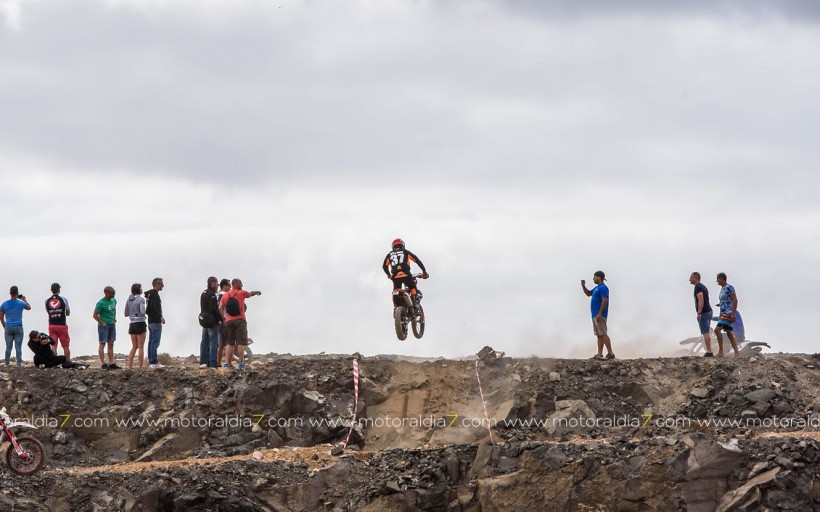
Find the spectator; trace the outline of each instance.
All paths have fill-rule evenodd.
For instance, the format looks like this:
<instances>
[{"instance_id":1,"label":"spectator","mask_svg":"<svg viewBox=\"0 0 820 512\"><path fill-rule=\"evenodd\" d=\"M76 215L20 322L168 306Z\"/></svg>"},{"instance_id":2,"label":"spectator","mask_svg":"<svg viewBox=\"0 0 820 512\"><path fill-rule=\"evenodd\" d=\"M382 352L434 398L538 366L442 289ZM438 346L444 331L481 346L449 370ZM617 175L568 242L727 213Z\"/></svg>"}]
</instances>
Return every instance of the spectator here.
<instances>
[{"instance_id":1,"label":"spectator","mask_svg":"<svg viewBox=\"0 0 820 512\"><path fill-rule=\"evenodd\" d=\"M722 332L725 330L734 352L734 357L739 357L739 351L734 332L734 325L738 303L736 292L733 286L728 284L726 274L722 272L716 275L717 284L721 286L719 298L720 316L715 329L715 333L718 343L718 357L723 357L724 355Z\"/></svg>"},{"instance_id":2,"label":"spectator","mask_svg":"<svg viewBox=\"0 0 820 512\"><path fill-rule=\"evenodd\" d=\"M202 329L202 334L200 346L200 368L217 367L217 352L219 337L219 325L221 317L219 309L219 305L217 297L218 281L216 277L211 276L207 280L207 287L202 293L200 299L200 309L199 322Z\"/></svg>"},{"instance_id":3,"label":"spectator","mask_svg":"<svg viewBox=\"0 0 820 512\"><path fill-rule=\"evenodd\" d=\"M694 286L694 297L697 320L706 351L703 357L714 357L712 352L710 330L710 324L713 314L709 299L709 293L707 287L701 283L701 275L697 272L693 272L690 276L689 282Z\"/></svg>"},{"instance_id":4,"label":"spectator","mask_svg":"<svg viewBox=\"0 0 820 512\"><path fill-rule=\"evenodd\" d=\"M124 315L129 318L129 334L131 339L132 345L128 358L128 369L133 368L133 361L136 353L138 355L138 367L142 368L144 364L144 345L147 331L146 316L146 302L142 294L142 287L140 283L134 283L124 309Z\"/></svg>"},{"instance_id":5,"label":"spectator","mask_svg":"<svg viewBox=\"0 0 820 512\"><path fill-rule=\"evenodd\" d=\"M17 286L10 286L10 299L5 301L0 306L0 320L5 330L5 340L6 344L5 359L5 364L7 368L10 364L10 358L12 347L14 345L16 356L16 362L18 367L22 367L22 356L23 326L22 318L23 314L23 310L30 310L31 308L24 295L20 294Z\"/></svg>"},{"instance_id":6,"label":"spectator","mask_svg":"<svg viewBox=\"0 0 820 512\"><path fill-rule=\"evenodd\" d=\"M56 345L55 340L48 335L37 331L31 331L29 337L28 346L34 353L33 359L35 366L43 366L47 368L55 367L60 365L64 368L69 368L86 369L85 365L70 362L65 356L57 356L52 349L52 345Z\"/></svg>"},{"instance_id":7,"label":"spectator","mask_svg":"<svg viewBox=\"0 0 820 512\"><path fill-rule=\"evenodd\" d=\"M222 364L224 368L230 368L235 349L239 360L238 370L244 370L244 349L248 342L248 333L245 309L245 299L261 294L260 290L248 292L242 289L243 285L241 279L235 278L231 282L232 287L231 291L223 295L219 305L220 312L225 319L225 332L226 362Z\"/></svg>"},{"instance_id":8,"label":"spectator","mask_svg":"<svg viewBox=\"0 0 820 512\"><path fill-rule=\"evenodd\" d=\"M605 283L605 273L599 270L594 273L593 279L596 286L590 292L585 285L585 280L581 280L582 288L586 296L591 297L591 310L593 327L594 333L597 338L597 354L592 358L597 359L604 359L603 352L604 345L607 350L606 359L614 359L615 356L611 348L611 341L608 335L607 325L609 298L609 290Z\"/></svg>"},{"instance_id":9,"label":"spectator","mask_svg":"<svg viewBox=\"0 0 820 512\"><path fill-rule=\"evenodd\" d=\"M116 308L117 302L115 298L115 289L109 285L104 288L104 297L99 300L96 305L94 310L93 317L98 324L98 336L99 344L98 353L101 363L102 369L117 369L121 368L114 362L113 350L113 346L116 339ZM108 358L109 362L105 363L105 348L107 344Z\"/></svg>"},{"instance_id":10,"label":"spectator","mask_svg":"<svg viewBox=\"0 0 820 512\"><path fill-rule=\"evenodd\" d=\"M162 328L166 321L163 316L161 299L159 292L163 290L164 286L162 278L157 277L152 280L152 289L145 293L145 297L147 301L147 324L149 335L148 350L149 366L153 369L160 369L165 367L159 363L157 354L162 332Z\"/></svg>"},{"instance_id":11,"label":"spectator","mask_svg":"<svg viewBox=\"0 0 820 512\"><path fill-rule=\"evenodd\" d=\"M225 334L225 324L224 320L220 312L218 332L219 340L217 350L217 367L222 367L223 361L224 344ZM217 300L219 304L223 296L232 288L229 280L223 277L219 284L219 291L217 295Z\"/></svg>"},{"instance_id":12,"label":"spectator","mask_svg":"<svg viewBox=\"0 0 820 512\"><path fill-rule=\"evenodd\" d=\"M48 314L48 335L53 341L53 349L56 355L57 349L57 341L62 346L66 360L70 360L70 351L69 347L70 339L67 324L67 316L70 316L70 309L68 301L60 295L61 287L59 283L53 283L50 288L52 295L46 300L45 307Z\"/></svg>"}]
</instances>

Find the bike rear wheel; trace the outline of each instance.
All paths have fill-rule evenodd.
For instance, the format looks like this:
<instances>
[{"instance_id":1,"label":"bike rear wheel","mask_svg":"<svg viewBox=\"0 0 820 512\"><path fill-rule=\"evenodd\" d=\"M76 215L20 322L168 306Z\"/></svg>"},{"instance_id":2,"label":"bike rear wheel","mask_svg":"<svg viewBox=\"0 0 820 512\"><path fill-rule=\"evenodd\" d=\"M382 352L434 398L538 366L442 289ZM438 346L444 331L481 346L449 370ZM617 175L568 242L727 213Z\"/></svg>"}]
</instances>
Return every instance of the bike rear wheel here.
<instances>
[{"instance_id":1,"label":"bike rear wheel","mask_svg":"<svg viewBox=\"0 0 820 512\"><path fill-rule=\"evenodd\" d=\"M44 449L41 443L37 439L26 437L16 439L23 452L22 456L18 454L13 444L9 446L6 455L8 466L14 473L21 475L28 475L32 474L41 468L44 462Z\"/></svg>"},{"instance_id":2,"label":"bike rear wheel","mask_svg":"<svg viewBox=\"0 0 820 512\"><path fill-rule=\"evenodd\" d=\"M407 323L404 317L405 307L395 307L393 313L395 330L398 340L406 340L408 333Z\"/></svg>"},{"instance_id":3,"label":"bike rear wheel","mask_svg":"<svg viewBox=\"0 0 820 512\"><path fill-rule=\"evenodd\" d=\"M412 329L414 335L417 339L421 339L424 333L425 327L425 317L423 309L421 304L417 304L418 316L413 316L411 321Z\"/></svg>"}]
</instances>

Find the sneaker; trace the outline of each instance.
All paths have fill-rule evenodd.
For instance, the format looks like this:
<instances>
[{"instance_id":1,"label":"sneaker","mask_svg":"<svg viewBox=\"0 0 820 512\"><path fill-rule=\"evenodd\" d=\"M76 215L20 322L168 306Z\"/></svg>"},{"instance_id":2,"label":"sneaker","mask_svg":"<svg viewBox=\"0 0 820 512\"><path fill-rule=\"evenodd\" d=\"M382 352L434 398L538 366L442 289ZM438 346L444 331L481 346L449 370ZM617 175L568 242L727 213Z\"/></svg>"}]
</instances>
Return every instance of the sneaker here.
<instances>
[{"instance_id":1,"label":"sneaker","mask_svg":"<svg viewBox=\"0 0 820 512\"><path fill-rule=\"evenodd\" d=\"M614 353L608 353L605 358L605 359L610 360L615 359L615 357Z\"/></svg>"},{"instance_id":2,"label":"sneaker","mask_svg":"<svg viewBox=\"0 0 820 512\"><path fill-rule=\"evenodd\" d=\"M108 369L122 369L116 363L112 363L108 365Z\"/></svg>"},{"instance_id":3,"label":"sneaker","mask_svg":"<svg viewBox=\"0 0 820 512\"><path fill-rule=\"evenodd\" d=\"M109 369L109 364L105 363L104 362L101 366L101 369L107 369L105 370Z\"/></svg>"},{"instance_id":4,"label":"sneaker","mask_svg":"<svg viewBox=\"0 0 820 512\"><path fill-rule=\"evenodd\" d=\"M157 370L166 368L164 367L166 366L156 363L158 364L150 364L149 367L151 369L157 369Z\"/></svg>"},{"instance_id":5,"label":"sneaker","mask_svg":"<svg viewBox=\"0 0 820 512\"><path fill-rule=\"evenodd\" d=\"M703 357L712 358L714 357L714 354L711 352L707 352L705 353L704 353Z\"/></svg>"},{"instance_id":6,"label":"sneaker","mask_svg":"<svg viewBox=\"0 0 820 512\"><path fill-rule=\"evenodd\" d=\"M199 367L200 369L204 369L208 367L208 365L206 364L200 364Z\"/></svg>"},{"instance_id":7,"label":"sneaker","mask_svg":"<svg viewBox=\"0 0 820 512\"><path fill-rule=\"evenodd\" d=\"M603 360L604 358L604 356L600 354L597 354L593 356L592 359L597 360Z\"/></svg>"},{"instance_id":8,"label":"sneaker","mask_svg":"<svg viewBox=\"0 0 820 512\"><path fill-rule=\"evenodd\" d=\"M245 364L239 364L237 368L237 370L241 371L244 370L245 370Z\"/></svg>"}]
</instances>

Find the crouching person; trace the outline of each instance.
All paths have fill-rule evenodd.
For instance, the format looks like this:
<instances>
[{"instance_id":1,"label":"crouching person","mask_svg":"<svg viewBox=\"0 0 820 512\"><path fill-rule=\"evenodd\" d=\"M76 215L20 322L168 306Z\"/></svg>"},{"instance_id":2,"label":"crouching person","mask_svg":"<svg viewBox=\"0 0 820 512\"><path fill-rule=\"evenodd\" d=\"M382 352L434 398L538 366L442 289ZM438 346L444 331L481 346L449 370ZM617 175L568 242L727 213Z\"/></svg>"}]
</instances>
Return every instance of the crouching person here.
<instances>
[{"instance_id":1,"label":"crouching person","mask_svg":"<svg viewBox=\"0 0 820 512\"><path fill-rule=\"evenodd\" d=\"M43 365L47 368L61 366L64 368L72 368L85 369L84 365L67 361L66 356L57 356L51 346L56 346L55 340L45 333L41 333L35 330L30 332L29 337L28 346L34 353L34 364L37 366Z\"/></svg>"}]
</instances>

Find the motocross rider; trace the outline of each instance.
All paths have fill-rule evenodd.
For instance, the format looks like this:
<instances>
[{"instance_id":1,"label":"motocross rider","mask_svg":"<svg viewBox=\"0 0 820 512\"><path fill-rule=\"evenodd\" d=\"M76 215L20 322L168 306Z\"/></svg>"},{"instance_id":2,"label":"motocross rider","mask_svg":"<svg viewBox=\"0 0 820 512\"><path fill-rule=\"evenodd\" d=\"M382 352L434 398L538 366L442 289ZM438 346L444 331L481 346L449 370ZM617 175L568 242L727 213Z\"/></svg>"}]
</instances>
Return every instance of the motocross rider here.
<instances>
[{"instance_id":1,"label":"motocross rider","mask_svg":"<svg viewBox=\"0 0 820 512\"><path fill-rule=\"evenodd\" d=\"M414 305L417 304L417 279L411 274L410 263L415 262L423 272L421 278L425 279L429 277L425 267L421 260L414 254L405 248L405 242L401 239L397 238L392 243L392 249L386 256L383 263L382 268L389 280L392 280L395 291L401 288L403 284L410 289L411 297Z\"/></svg>"}]
</instances>

